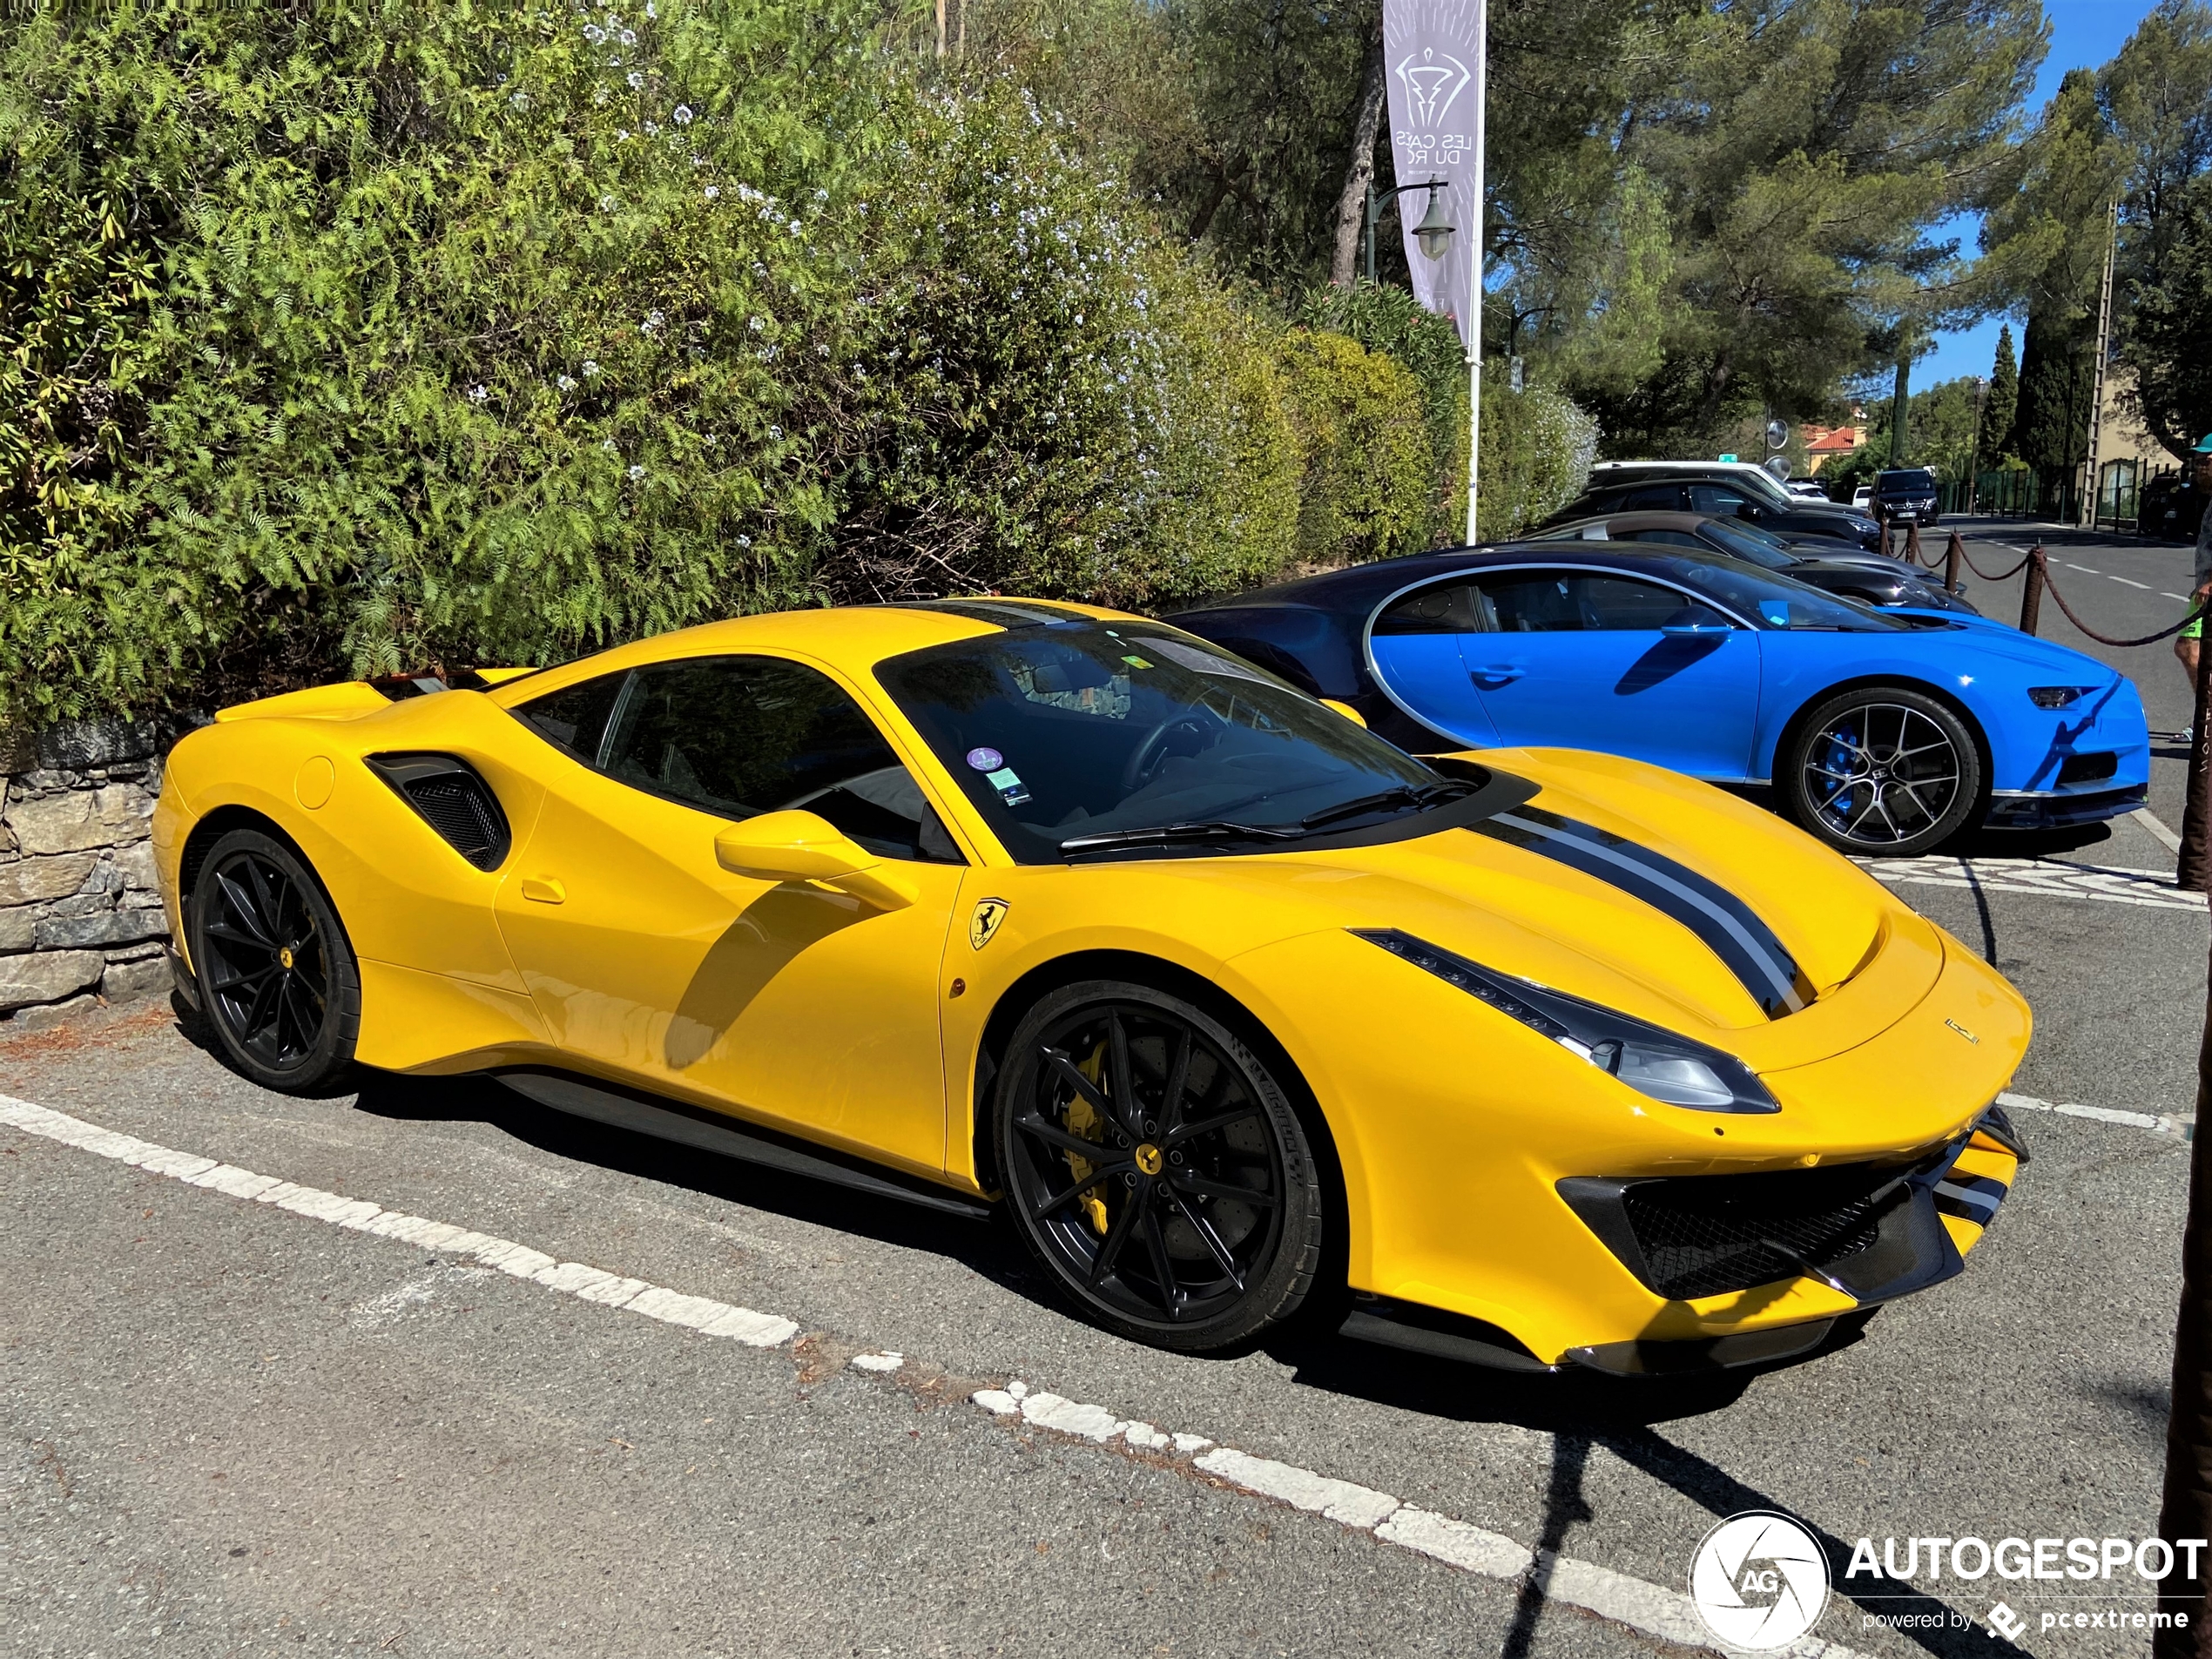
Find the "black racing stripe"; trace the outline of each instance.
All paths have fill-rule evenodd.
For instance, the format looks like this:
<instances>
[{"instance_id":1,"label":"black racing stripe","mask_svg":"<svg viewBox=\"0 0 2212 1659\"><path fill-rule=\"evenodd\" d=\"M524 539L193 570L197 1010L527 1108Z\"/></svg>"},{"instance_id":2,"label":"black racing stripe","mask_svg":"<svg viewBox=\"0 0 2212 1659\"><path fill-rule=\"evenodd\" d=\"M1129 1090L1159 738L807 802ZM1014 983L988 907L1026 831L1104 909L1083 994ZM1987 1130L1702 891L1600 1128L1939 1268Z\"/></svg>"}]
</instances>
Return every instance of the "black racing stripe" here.
<instances>
[{"instance_id":1,"label":"black racing stripe","mask_svg":"<svg viewBox=\"0 0 2212 1659\"><path fill-rule=\"evenodd\" d=\"M1083 613L1040 602L978 598L926 600L892 604L889 608L941 612L990 624L1011 630L1092 620Z\"/></svg>"},{"instance_id":2,"label":"black racing stripe","mask_svg":"<svg viewBox=\"0 0 2212 1659\"><path fill-rule=\"evenodd\" d=\"M1811 1000L1794 958L1766 924L1741 900L1699 873L1655 852L1592 826L1532 806L1521 806L1468 827L1567 865L1632 894L1689 928L1716 954L1770 1019L1805 1008Z\"/></svg>"}]
</instances>

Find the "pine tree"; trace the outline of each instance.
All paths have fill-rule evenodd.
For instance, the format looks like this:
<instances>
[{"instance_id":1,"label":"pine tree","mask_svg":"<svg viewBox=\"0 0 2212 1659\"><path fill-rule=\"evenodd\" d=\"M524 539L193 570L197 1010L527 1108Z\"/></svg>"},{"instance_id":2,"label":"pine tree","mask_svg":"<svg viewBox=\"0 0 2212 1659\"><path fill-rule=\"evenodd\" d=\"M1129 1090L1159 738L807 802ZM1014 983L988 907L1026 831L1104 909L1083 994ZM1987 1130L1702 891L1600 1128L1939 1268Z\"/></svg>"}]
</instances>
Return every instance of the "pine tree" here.
<instances>
[{"instance_id":1,"label":"pine tree","mask_svg":"<svg viewBox=\"0 0 2212 1659\"><path fill-rule=\"evenodd\" d=\"M2020 381L2010 325L2001 327L1990 381L1983 401L1977 443L1976 470L1996 468L2014 450L2014 422Z\"/></svg>"}]
</instances>

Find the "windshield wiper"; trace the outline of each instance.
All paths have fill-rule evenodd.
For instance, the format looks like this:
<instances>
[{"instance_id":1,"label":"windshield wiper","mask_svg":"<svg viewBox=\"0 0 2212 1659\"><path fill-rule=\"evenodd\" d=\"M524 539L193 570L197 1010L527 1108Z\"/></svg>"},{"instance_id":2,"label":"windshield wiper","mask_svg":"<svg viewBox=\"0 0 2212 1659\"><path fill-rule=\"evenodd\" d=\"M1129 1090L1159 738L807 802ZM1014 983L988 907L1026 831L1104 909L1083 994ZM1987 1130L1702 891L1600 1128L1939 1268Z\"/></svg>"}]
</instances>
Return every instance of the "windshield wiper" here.
<instances>
[{"instance_id":1,"label":"windshield wiper","mask_svg":"<svg viewBox=\"0 0 2212 1659\"><path fill-rule=\"evenodd\" d=\"M1127 846L1238 840L1295 840L1303 833L1300 829L1259 826L1224 821L1195 821L1100 833L1068 839L1059 844L1062 853L1078 853Z\"/></svg>"},{"instance_id":2,"label":"windshield wiper","mask_svg":"<svg viewBox=\"0 0 2212 1659\"><path fill-rule=\"evenodd\" d=\"M1474 786L1460 781L1447 781L1425 786L1401 785L1317 811L1301 819L1299 828L1309 831L1322 825L1366 813L1383 811L1401 806L1423 808L1470 793Z\"/></svg>"}]
</instances>

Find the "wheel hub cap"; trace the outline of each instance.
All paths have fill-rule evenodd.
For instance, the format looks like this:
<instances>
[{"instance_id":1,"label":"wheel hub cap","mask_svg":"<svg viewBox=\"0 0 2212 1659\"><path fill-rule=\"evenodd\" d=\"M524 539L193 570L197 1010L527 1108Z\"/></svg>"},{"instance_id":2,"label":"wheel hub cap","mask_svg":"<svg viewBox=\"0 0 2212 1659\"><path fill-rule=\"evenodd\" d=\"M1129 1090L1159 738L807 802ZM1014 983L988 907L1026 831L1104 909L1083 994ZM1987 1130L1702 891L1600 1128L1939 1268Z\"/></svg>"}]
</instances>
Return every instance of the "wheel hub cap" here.
<instances>
[{"instance_id":1,"label":"wheel hub cap","mask_svg":"<svg viewBox=\"0 0 2212 1659\"><path fill-rule=\"evenodd\" d=\"M294 966L294 954L292 948L287 947L280 949L279 953L279 961L282 968L289 972Z\"/></svg>"},{"instance_id":2,"label":"wheel hub cap","mask_svg":"<svg viewBox=\"0 0 2212 1659\"><path fill-rule=\"evenodd\" d=\"M1163 1163L1163 1154L1157 1147L1148 1143L1140 1145L1135 1150L1134 1158L1139 1170L1147 1177L1156 1177L1160 1173Z\"/></svg>"}]
</instances>

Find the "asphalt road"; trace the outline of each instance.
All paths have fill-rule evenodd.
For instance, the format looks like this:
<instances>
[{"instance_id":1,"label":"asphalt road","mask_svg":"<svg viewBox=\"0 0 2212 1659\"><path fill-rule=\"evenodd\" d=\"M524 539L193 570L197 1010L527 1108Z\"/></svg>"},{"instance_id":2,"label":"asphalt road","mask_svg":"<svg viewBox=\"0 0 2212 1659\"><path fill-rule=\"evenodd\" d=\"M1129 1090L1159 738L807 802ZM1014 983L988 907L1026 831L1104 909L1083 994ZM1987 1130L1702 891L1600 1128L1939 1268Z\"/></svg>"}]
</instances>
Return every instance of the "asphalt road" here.
<instances>
[{"instance_id":1,"label":"asphalt road","mask_svg":"<svg viewBox=\"0 0 2212 1659\"><path fill-rule=\"evenodd\" d=\"M1626 1577L1608 1595L1681 1590L1693 1549L1717 1518L1751 1507L1786 1508L1835 1538L2146 1536L2155 1512L2188 1145L2155 1120L2190 1112L2209 941L2203 908L2146 876L2167 854L2132 822L2062 846L2003 837L1885 872L1900 893L2003 967L2037 1008L2038 1035L2014 1090L2141 1122L2022 1109L2035 1157L1966 1276L1881 1312L1861 1339L1801 1366L1699 1386L1513 1379L1310 1335L1230 1360L1172 1357L1112 1339L1064 1314L1000 1229L853 1197L551 1115L489 1082L374 1077L358 1095L296 1100L255 1089L193 1045L164 1008L122 1008L58 1031L0 1040L0 1092L158 1143L797 1322L799 1340L759 1349L550 1291L475 1262L199 1186L0 1126L0 1653L287 1653L1629 1654L1669 1646L1633 1618L1602 1616L1517 1580L1472 1573L1244 1489L1173 1452L1101 1445L969 1402L1014 1382L1344 1480ZM1946 1580L1837 1595L1815 1634L1865 1654L1995 1655L2012 1649L1978 1625L1907 1633L1866 1625L1869 1610L1986 1614L2000 1595L2028 1620L2018 1651L2144 1654L2145 1633L2040 1629L2043 1613L2149 1605L2137 1587ZM2148 632L2187 550L2096 549L2067 597L2099 624ZM2169 658L2137 652L2155 726L2180 725L2182 691ZM905 1358L889 1372L849 1362L890 1351Z\"/></svg>"}]
</instances>

